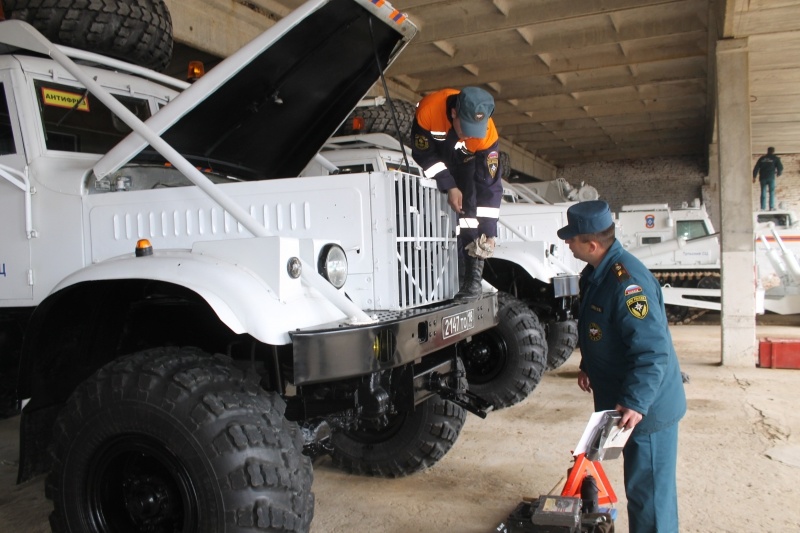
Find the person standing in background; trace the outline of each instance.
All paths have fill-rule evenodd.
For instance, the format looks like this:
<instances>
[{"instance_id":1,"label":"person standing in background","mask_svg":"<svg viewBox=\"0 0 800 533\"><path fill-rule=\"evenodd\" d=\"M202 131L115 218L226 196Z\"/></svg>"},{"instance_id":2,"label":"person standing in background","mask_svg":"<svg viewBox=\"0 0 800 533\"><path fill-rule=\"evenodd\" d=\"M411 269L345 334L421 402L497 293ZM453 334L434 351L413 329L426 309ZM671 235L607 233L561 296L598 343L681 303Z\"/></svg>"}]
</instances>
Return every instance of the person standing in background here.
<instances>
[{"instance_id":1,"label":"person standing in background","mask_svg":"<svg viewBox=\"0 0 800 533\"><path fill-rule=\"evenodd\" d=\"M783 166L781 160L775 153L775 147L768 147L767 154L761 156L757 161L753 169L753 184L758 176L761 188L760 206L761 210L767 210L767 191L769 195L769 210L775 210L775 196L776 176L780 177L783 171Z\"/></svg>"}]
</instances>

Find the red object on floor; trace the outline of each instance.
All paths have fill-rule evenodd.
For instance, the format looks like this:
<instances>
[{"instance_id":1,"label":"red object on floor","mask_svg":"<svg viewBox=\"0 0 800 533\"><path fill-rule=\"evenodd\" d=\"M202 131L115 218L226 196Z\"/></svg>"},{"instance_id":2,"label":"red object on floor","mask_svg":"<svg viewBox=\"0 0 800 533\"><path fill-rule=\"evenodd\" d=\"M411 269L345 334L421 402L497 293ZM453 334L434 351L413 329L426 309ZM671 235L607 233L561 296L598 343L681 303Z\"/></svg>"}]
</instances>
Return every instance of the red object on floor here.
<instances>
[{"instance_id":1,"label":"red object on floor","mask_svg":"<svg viewBox=\"0 0 800 533\"><path fill-rule=\"evenodd\" d=\"M800 369L800 339L774 339L766 338L759 341L759 352L757 366L764 368Z\"/></svg>"},{"instance_id":2,"label":"red object on floor","mask_svg":"<svg viewBox=\"0 0 800 533\"><path fill-rule=\"evenodd\" d=\"M583 480L587 474L591 474L594 478L598 489L598 503L601 505L606 505L617 502L617 497L599 461L589 461L583 453L576 456L574 464L569 470L568 478L560 495L581 498L581 487Z\"/></svg>"}]
</instances>

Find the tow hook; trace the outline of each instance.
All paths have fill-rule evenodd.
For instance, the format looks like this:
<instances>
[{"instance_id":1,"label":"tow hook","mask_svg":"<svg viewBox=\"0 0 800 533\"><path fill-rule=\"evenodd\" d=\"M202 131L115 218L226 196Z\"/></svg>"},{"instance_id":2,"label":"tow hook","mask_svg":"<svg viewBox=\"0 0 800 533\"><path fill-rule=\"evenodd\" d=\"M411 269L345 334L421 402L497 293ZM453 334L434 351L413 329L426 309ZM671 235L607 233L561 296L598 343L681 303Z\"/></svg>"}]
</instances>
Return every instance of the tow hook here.
<instances>
[{"instance_id":1,"label":"tow hook","mask_svg":"<svg viewBox=\"0 0 800 533\"><path fill-rule=\"evenodd\" d=\"M448 400L474 414L485 419L487 415L494 407L492 403L477 395L467 390L460 391L451 387L447 384L447 375L440 374L436 372L430 373L430 378L427 385L429 390L436 393L443 399Z\"/></svg>"}]
</instances>

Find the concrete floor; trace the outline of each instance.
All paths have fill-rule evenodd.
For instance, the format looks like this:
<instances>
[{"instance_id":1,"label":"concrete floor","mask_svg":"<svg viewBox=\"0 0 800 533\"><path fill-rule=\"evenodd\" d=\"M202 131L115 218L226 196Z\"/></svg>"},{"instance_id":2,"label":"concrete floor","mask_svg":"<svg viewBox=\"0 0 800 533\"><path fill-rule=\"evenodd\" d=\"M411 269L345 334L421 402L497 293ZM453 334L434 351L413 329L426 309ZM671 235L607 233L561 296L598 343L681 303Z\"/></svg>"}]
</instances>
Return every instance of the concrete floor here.
<instances>
[{"instance_id":1,"label":"concrete floor","mask_svg":"<svg viewBox=\"0 0 800 533\"><path fill-rule=\"evenodd\" d=\"M363 478L344 474L332 468L326 459L315 465L316 511L312 533L386 532L391 533L422 532L487 533L504 520L523 496L534 496L561 489L571 459L570 450L575 446L591 411L591 398L574 384L580 355L577 351L563 367L545 377L532 396L517 406L493 413L485 420L470 415L457 443L445 458L426 472L398 480ZM797 404L800 371L753 368L728 369L719 366L720 327L713 323L705 325L676 326L671 329L683 369L691 378L686 388L690 412L681 424L678 476L682 532L712 533L741 531L776 532L800 531L797 506L800 496L800 412ZM43 478L15 486L18 418L0 421L0 531L33 533L50 531L46 520L51 507L43 494ZM617 531L628 531L620 460L603 463L612 486L619 497ZM757 327L759 338L800 338L800 326L775 325L774 318Z\"/></svg>"}]
</instances>

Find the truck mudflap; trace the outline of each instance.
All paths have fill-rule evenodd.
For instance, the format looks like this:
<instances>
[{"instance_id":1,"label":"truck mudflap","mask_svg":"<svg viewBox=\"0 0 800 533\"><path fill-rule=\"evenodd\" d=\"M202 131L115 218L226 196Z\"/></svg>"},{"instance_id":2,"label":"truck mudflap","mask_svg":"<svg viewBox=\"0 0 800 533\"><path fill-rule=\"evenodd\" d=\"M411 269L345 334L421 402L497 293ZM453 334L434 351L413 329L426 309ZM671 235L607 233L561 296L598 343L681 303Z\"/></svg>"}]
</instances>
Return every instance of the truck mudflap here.
<instances>
[{"instance_id":1,"label":"truck mudflap","mask_svg":"<svg viewBox=\"0 0 800 533\"><path fill-rule=\"evenodd\" d=\"M377 311L377 321L373 324L352 326L340 323L289 332L293 342L294 360L294 385L302 385L348 378L393 368L410 363L423 357L497 325L497 292L483 294L478 300L462 303L448 302L427 307L400 311Z\"/></svg>"}]
</instances>

